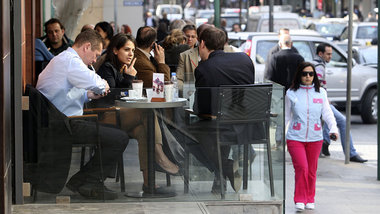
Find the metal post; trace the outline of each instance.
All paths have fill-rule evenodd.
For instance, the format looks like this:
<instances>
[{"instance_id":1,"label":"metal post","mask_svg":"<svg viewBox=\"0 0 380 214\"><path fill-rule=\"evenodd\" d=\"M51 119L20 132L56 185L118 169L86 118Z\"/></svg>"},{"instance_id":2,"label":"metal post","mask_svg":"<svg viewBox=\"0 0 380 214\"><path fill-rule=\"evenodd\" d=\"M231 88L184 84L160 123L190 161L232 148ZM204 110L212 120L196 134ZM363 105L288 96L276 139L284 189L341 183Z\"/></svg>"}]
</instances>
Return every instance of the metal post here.
<instances>
[{"instance_id":1,"label":"metal post","mask_svg":"<svg viewBox=\"0 0 380 214\"><path fill-rule=\"evenodd\" d=\"M351 82L352 62L352 35L353 15L353 0L349 0L349 13L348 34L348 55L347 78L347 82L346 109L346 130L345 137L346 135L345 150L345 164L349 164L350 154L350 137L351 117Z\"/></svg>"},{"instance_id":2,"label":"metal post","mask_svg":"<svg viewBox=\"0 0 380 214\"><path fill-rule=\"evenodd\" d=\"M118 11L117 13L118 9L117 11L118 4L118 0L114 0L114 17L115 27L115 31L119 30L118 29L118 23L117 19Z\"/></svg>"},{"instance_id":3,"label":"metal post","mask_svg":"<svg viewBox=\"0 0 380 214\"><path fill-rule=\"evenodd\" d=\"M269 0L269 32L273 32L274 31L273 26L274 22L273 21L273 4L274 4L273 0Z\"/></svg>"},{"instance_id":4,"label":"metal post","mask_svg":"<svg viewBox=\"0 0 380 214\"><path fill-rule=\"evenodd\" d=\"M377 155L377 180L380 180L380 168L379 170L380 162L380 139L379 135L380 131L380 123L378 118L377 123L377 144L378 142L377 150L378 148ZM379 67L376 69L378 69L377 74L378 72L377 78L378 76L378 83L380 80L380 76ZM380 93L380 89L378 86L377 88L378 92L378 96ZM380 108L378 103L377 105L378 111L376 112L379 112ZM378 8L380 8L380 1L378 1ZM378 60L380 56L380 53L378 50ZM379 30L378 33L378 39L380 35L380 34ZM378 20L378 25L380 22L380 20Z\"/></svg>"},{"instance_id":5,"label":"metal post","mask_svg":"<svg viewBox=\"0 0 380 214\"><path fill-rule=\"evenodd\" d=\"M219 28L220 28L221 24L220 26L220 12L221 14L220 7L220 0L214 0L214 25Z\"/></svg>"}]
</instances>

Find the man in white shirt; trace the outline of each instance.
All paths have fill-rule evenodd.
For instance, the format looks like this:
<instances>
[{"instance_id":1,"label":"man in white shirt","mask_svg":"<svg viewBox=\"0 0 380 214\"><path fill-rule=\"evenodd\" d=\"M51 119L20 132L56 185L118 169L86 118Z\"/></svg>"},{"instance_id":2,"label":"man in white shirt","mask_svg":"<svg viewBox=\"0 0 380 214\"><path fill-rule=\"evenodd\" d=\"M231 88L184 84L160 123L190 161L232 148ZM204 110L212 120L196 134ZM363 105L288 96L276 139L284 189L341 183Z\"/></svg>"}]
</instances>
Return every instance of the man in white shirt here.
<instances>
[{"instance_id":1,"label":"man in white shirt","mask_svg":"<svg viewBox=\"0 0 380 214\"><path fill-rule=\"evenodd\" d=\"M103 41L99 33L93 30L86 30L78 35L73 46L52 59L51 61L39 76L36 88L48 99L63 113L67 116L77 116L83 114L83 107L84 103L92 99L98 99L108 94L109 87L106 81L88 68L94 62L100 54L103 46ZM87 198L102 199L104 193L104 198L108 200L117 198L117 194L111 190L107 189L102 183L108 175L109 177L112 170L115 166L119 157L126 147L129 139L126 133L115 128L107 126L100 126L99 132L102 151L103 173L103 178L101 177L100 168L99 152L97 148L91 159L78 173L74 175L66 185L71 190L79 193ZM96 142L96 123L80 120L70 122L73 139L72 144L78 144Z\"/></svg>"}]
</instances>

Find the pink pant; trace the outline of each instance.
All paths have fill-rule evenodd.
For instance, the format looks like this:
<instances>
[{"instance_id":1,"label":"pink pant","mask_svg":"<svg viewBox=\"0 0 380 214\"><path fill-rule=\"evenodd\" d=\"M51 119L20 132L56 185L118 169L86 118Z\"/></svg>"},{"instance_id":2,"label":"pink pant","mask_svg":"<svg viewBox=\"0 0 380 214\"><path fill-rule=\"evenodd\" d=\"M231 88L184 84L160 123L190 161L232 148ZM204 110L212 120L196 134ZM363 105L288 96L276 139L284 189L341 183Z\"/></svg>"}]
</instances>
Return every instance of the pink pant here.
<instances>
[{"instance_id":1,"label":"pink pant","mask_svg":"<svg viewBox=\"0 0 380 214\"><path fill-rule=\"evenodd\" d=\"M323 140L315 142L302 142L290 140L287 140L287 145L289 153L290 153L295 171L295 184L294 203L314 203L315 189L316 179L316 175L318 163L318 159L322 146Z\"/></svg>"}]
</instances>

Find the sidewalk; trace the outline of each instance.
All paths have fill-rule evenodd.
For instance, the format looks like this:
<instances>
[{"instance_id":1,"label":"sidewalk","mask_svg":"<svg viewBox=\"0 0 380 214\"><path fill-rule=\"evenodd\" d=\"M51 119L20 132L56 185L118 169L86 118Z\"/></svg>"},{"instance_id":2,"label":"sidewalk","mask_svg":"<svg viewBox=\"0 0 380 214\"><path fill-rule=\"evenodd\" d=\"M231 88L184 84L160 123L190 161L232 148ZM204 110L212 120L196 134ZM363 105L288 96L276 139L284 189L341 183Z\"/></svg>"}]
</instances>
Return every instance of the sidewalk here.
<instances>
[{"instance_id":1,"label":"sidewalk","mask_svg":"<svg viewBox=\"0 0 380 214\"><path fill-rule=\"evenodd\" d=\"M325 214L343 213L346 214L374 214L380 212L380 181L377 181L377 170L373 164L374 160L370 160L370 164L364 163L366 164L354 163L344 164L344 157L339 144L335 146L341 150L337 151L331 151L331 157L322 157L319 159L319 163L317 175L316 194L315 203L317 208L313 211L304 211L304 213ZM294 186L294 171L289 154L287 152L286 159L286 205L285 209L287 214L296 212L294 208L293 198Z\"/></svg>"},{"instance_id":2,"label":"sidewalk","mask_svg":"<svg viewBox=\"0 0 380 214\"><path fill-rule=\"evenodd\" d=\"M370 160L370 164L360 164L356 163L344 164L343 154L339 149L339 144L336 148L336 152L333 145L331 151L332 157L321 157L319 161L316 195L316 209L313 211L304 211L304 213L325 214L338 214L342 213L347 214L372 214L379 213L380 207L380 181L377 181L377 170L374 164L374 160ZM61 214L72 213L92 213L149 214L169 213L192 214L205 214L210 213L207 209L207 203L195 202L174 202L170 203L162 202L143 202L139 203L109 203L105 204L101 203L96 204L86 203L79 204L59 205L50 204L46 205L33 205L33 204L13 206L13 214L31 214L44 213L48 214L53 213ZM288 153L286 153L286 197L285 214L296 213L293 202L294 182L294 173L292 164ZM227 209L225 213L231 213Z\"/></svg>"}]
</instances>

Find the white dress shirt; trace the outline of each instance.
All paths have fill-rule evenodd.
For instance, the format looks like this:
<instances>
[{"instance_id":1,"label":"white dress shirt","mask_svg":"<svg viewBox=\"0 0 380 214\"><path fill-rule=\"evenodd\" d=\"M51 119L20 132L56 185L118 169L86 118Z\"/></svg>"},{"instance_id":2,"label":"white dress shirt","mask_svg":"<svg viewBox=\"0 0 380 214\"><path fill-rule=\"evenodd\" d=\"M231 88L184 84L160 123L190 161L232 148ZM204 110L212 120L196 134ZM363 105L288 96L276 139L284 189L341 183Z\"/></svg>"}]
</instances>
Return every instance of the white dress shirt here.
<instances>
[{"instance_id":1,"label":"white dress shirt","mask_svg":"<svg viewBox=\"0 0 380 214\"><path fill-rule=\"evenodd\" d=\"M90 70L74 49L68 48L67 50L53 58L39 76L36 88L45 96L63 113L67 116L75 116L83 114L83 104L88 101L87 94L87 90L91 90L97 94L102 94L105 89L105 81L93 71Z\"/></svg>"}]
</instances>

